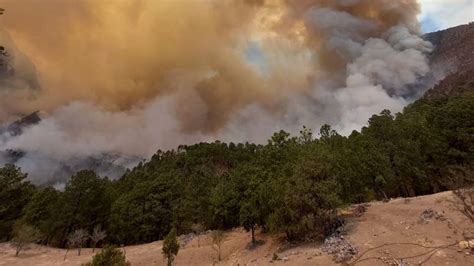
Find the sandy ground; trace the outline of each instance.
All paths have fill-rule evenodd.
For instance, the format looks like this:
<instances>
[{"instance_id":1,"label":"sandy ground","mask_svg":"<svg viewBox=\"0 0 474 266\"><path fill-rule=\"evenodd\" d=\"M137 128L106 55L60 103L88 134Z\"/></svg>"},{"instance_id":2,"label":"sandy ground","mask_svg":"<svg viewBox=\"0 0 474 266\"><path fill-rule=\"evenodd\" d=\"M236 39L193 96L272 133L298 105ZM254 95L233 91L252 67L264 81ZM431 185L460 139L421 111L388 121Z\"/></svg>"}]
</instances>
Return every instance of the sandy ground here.
<instances>
[{"instance_id":1,"label":"sandy ground","mask_svg":"<svg viewBox=\"0 0 474 266\"><path fill-rule=\"evenodd\" d=\"M474 224L457 211L452 202L453 198L451 191L438 194L407 199L396 199L387 203L377 202L371 203L366 212L360 217L349 218L347 226L347 238L359 252L354 260L361 256L356 265L397 265L403 256L405 265L416 265L422 262L426 265L474 265L474 255L469 253L467 249L462 250L456 245L450 247L437 249L426 247L434 247L455 244L462 240L474 238ZM227 232L227 237L222 247L222 261L218 262L216 252L212 247L211 235L204 235L194 238L181 248L174 265L336 265L331 256L321 251L321 243L308 243L289 248L287 244L281 242L277 236L258 234L257 238L265 243L252 250L248 250L247 245L250 239L250 234L240 229ZM84 249L79 257L76 250L70 250L65 258L65 250L33 245L29 247L18 257L14 257L14 249L7 243L1 243L0 248L0 265L80 265L91 260L92 254L92 249ZM166 265L161 253L162 241L147 244L125 247L127 259L134 265ZM437 219L433 218L420 223L420 214L429 207L443 216ZM272 262L272 257L275 252L282 260Z\"/></svg>"}]
</instances>

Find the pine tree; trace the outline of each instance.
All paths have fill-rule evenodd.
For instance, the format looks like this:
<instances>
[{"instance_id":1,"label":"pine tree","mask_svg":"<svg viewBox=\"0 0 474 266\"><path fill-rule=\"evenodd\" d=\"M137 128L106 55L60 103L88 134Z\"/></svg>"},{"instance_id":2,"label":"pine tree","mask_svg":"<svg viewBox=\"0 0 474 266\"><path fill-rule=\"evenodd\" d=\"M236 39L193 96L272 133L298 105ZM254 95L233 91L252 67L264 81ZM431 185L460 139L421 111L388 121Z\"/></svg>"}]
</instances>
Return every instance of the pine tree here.
<instances>
[{"instance_id":1,"label":"pine tree","mask_svg":"<svg viewBox=\"0 0 474 266\"><path fill-rule=\"evenodd\" d=\"M173 227L166 237L163 242L162 252L163 254L167 259L167 266L171 266L173 261L175 257L178 253L180 247L179 243L177 239L177 235L176 228Z\"/></svg>"},{"instance_id":2,"label":"pine tree","mask_svg":"<svg viewBox=\"0 0 474 266\"><path fill-rule=\"evenodd\" d=\"M3 167L0 167L0 240L9 240L12 236L12 228L16 220L20 218L24 208L29 201L34 192L35 187L25 180L27 178L27 174L22 173L20 168L13 165L8 164Z\"/></svg>"}]
</instances>

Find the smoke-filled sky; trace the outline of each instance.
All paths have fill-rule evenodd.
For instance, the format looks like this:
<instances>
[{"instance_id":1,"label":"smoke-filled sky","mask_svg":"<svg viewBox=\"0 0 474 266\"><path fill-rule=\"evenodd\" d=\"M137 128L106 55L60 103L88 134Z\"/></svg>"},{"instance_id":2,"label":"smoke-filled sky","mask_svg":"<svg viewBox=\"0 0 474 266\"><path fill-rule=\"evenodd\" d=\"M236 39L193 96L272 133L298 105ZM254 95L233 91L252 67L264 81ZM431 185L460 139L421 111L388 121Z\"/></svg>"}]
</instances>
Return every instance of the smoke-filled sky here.
<instances>
[{"instance_id":1,"label":"smoke-filled sky","mask_svg":"<svg viewBox=\"0 0 474 266\"><path fill-rule=\"evenodd\" d=\"M421 10L422 11L419 17L424 32L430 32L444 29L462 24L466 24L470 22L474 21L474 0L420 0Z\"/></svg>"},{"instance_id":2,"label":"smoke-filled sky","mask_svg":"<svg viewBox=\"0 0 474 266\"><path fill-rule=\"evenodd\" d=\"M345 134L364 125L371 115L385 109L399 111L423 92L421 86L414 86L430 71L426 55L432 48L431 44L421 39L420 6L415 0L185 0L178 1L159 0L0 0L0 5L7 10L1 18L0 42L9 52L9 69L0 76L0 122L6 123L22 115L41 109L43 122L26 130L20 137L3 136L0 140L0 150L12 149L26 151L26 156L17 163L29 172L40 172L41 181L58 164L66 159L108 153L147 157L160 149L173 148L180 144L215 140L264 142L273 132L282 129L296 133L303 125L317 129L326 122Z\"/></svg>"}]
</instances>

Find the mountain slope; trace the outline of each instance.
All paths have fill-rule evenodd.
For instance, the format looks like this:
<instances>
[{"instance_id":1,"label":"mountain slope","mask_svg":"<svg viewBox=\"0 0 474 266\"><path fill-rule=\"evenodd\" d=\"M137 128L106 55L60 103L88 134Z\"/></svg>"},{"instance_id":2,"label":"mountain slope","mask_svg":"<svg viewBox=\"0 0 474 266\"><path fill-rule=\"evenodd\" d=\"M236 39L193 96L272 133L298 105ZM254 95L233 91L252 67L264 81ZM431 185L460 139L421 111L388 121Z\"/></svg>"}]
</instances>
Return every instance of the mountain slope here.
<instances>
[{"instance_id":1,"label":"mountain slope","mask_svg":"<svg viewBox=\"0 0 474 266\"><path fill-rule=\"evenodd\" d=\"M474 23L455 27L425 35L425 39L429 40L435 47L434 51L430 54L430 63L432 71L432 75L436 78L442 77L433 88L426 93L425 98L431 98L445 96L461 92L466 89L473 89L474 79Z\"/></svg>"}]
</instances>

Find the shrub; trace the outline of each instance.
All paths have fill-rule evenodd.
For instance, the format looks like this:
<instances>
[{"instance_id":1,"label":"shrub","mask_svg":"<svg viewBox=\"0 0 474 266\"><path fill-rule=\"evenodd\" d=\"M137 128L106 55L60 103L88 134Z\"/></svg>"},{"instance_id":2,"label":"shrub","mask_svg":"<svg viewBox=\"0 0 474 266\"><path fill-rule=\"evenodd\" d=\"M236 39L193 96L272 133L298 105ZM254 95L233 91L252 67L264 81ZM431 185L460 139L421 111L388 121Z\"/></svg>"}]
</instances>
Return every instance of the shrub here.
<instances>
[{"instance_id":1,"label":"shrub","mask_svg":"<svg viewBox=\"0 0 474 266\"><path fill-rule=\"evenodd\" d=\"M212 246L215 251L216 251L218 259L218 261L221 261L221 249L222 245L226 238L224 231L220 230L214 230L212 234L213 246Z\"/></svg>"},{"instance_id":2,"label":"shrub","mask_svg":"<svg viewBox=\"0 0 474 266\"><path fill-rule=\"evenodd\" d=\"M92 262L87 263L86 266L130 266L131 264L130 262L126 261L125 254L119 249L113 246L107 246L98 253L93 257Z\"/></svg>"},{"instance_id":3,"label":"shrub","mask_svg":"<svg viewBox=\"0 0 474 266\"><path fill-rule=\"evenodd\" d=\"M14 237L12 241L12 242L16 248L16 252L15 256L18 256L20 252L24 247L24 246L37 240L40 236L40 234L38 230L37 230L33 227L23 223L20 222L14 225Z\"/></svg>"}]
</instances>

